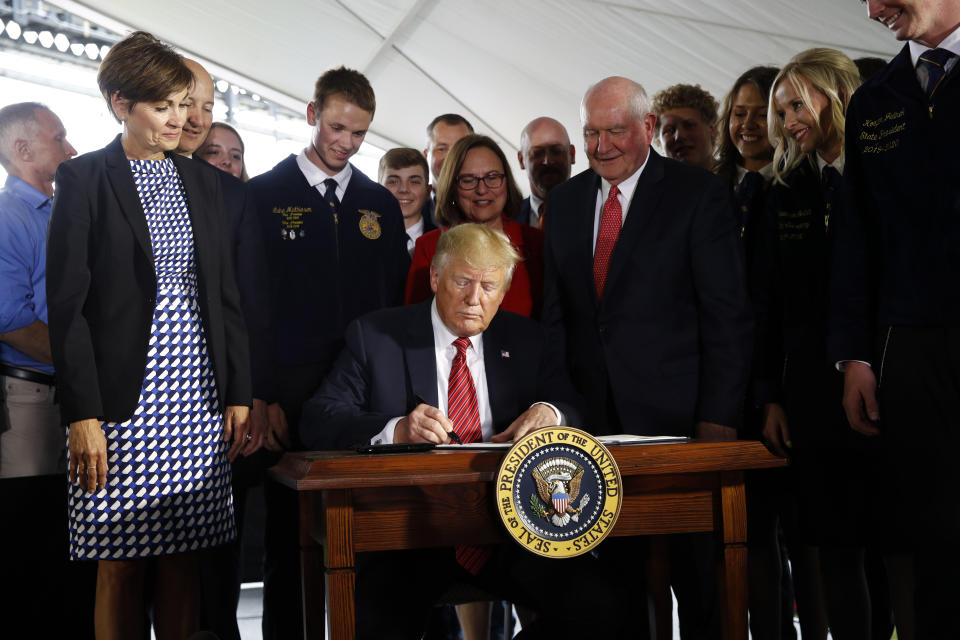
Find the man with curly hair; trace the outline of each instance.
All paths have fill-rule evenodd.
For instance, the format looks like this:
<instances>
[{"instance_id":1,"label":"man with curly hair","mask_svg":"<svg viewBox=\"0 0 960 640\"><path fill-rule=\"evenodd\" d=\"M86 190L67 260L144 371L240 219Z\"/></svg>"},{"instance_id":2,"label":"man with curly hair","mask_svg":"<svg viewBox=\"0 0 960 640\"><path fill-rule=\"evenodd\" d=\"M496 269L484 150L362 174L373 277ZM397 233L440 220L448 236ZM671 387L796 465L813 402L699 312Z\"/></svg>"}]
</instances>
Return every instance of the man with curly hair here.
<instances>
[{"instance_id":1,"label":"man with curly hair","mask_svg":"<svg viewBox=\"0 0 960 640\"><path fill-rule=\"evenodd\" d=\"M713 96L698 85L676 84L655 94L653 98L652 110L657 115L657 137L661 147L670 158L708 170L712 170L715 163L714 144L718 114L718 103Z\"/></svg>"}]
</instances>

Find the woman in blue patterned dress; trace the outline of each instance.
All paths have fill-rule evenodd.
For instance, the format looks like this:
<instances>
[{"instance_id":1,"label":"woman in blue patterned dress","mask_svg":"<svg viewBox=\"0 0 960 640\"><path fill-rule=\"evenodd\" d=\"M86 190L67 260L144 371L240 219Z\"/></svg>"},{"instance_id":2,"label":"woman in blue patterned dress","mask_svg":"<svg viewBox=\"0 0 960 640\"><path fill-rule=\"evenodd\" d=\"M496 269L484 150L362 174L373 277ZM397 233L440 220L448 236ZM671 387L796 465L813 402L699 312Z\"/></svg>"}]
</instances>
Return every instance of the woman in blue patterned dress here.
<instances>
[{"instance_id":1,"label":"woman in blue patterned dress","mask_svg":"<svg viewBox=\"0 0 960 640\"><path fill-rule=\"evenodd\" d=\"M178 54L148 34L137 31L115 45L102 63L97 80L114 116L123 124L123 133L104 149L85 155L58 171L48 250L49 325L63 419L69 424L70 476L69 502L71 558L99 561L95 618L97 639L142 636L144 582L148 560L155 563L154 627L158 638L184 638L196 630L197 595L196 552L235 538L229 463L246 442L250 397L249 360L223 215L219 178L214 167L174 155L184 120L192 74Z\"/></svg>"}]
</instances>

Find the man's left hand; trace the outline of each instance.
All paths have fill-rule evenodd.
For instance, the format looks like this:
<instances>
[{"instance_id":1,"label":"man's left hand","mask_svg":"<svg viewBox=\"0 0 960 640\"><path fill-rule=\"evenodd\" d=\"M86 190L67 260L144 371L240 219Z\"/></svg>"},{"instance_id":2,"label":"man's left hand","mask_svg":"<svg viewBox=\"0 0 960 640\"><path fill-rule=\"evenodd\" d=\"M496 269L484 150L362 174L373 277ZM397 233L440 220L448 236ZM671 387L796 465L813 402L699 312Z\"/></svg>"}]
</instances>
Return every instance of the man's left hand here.
<instances>
[{"instance_id":1,"label":"man's left hand","mask_svg":"<svg viewBox=\"0 0 960 640\"><path fill-rule=\"evenodd\" d=\"M737 440L737 433L735 428L715 423L700 421L695 425L695 436L697 440L706 441L728 441Z\"/></svg>"},{"instance_id":2,"label":"man's left hand","mask_svg":"<svg viewBox=\"0 0 960 640\"><path fill-rule=\"evenodd\" d=\"M491 437L491 442L504 442L517 441L532 431L557 424L557 414L550 406L543 404L535 404L518 417L506 430Z\"/></svg>"}]
</instances>

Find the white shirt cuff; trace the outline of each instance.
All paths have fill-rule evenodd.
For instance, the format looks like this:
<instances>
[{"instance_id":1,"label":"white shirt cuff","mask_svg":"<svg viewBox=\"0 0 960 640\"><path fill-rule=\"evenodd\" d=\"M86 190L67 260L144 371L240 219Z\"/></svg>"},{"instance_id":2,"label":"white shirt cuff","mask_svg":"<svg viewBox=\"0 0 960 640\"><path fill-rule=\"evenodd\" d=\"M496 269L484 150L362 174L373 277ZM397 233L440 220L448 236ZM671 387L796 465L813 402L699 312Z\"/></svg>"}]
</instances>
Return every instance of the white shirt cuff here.
<instances>
[{"instance_id":1,"label":"white shirt cuff","mask_svg":"<svg viewBox=\"0 0 960 640\"><path fill-rule=\"evenodd\" d=\"M399 417L395 417L388 422L382 431L375 435L370 441L371 445L388 444L393 444L396 425L404 416Z\"/></svg>"},{"instance_id":2,"label":"white shirt cuff","mask_svg":"<svg viewBox=\"0 0 960 640\"><path fill-rule=\"evenodd\" d=\"M843 372L845 371L846 365L849 362L858 362L866 365L872 369L871 363L865 361L855 360L842 360L836 362L835 366L838 371Z\"/></svg>"},{"instance_id":3,"label":"white shirt cuff","mask_svg":"<svg viewBox=\"0 0 960 640\"><path fill-rule=\"evenodd\" d=\"M547 406L553 410L556 415L556 421L555 425L564 425L565 421L565 418L563 414L557 407L552 404L547 402L542 401L531 404L531 408L537 404L541 404Z\"/></svg>"}]
</instances>

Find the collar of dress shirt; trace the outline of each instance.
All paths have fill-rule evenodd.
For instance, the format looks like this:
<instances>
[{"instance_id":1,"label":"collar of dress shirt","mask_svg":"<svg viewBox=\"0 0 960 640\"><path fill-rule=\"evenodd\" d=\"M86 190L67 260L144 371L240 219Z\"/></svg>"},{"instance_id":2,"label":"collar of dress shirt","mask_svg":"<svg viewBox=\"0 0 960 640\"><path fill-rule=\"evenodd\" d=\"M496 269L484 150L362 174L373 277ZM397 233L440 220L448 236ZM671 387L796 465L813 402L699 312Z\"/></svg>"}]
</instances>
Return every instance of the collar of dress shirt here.
<instances>
[{"instance_id":1,"label":"collar of dress shirt","mask_svg":"<svg viewBox=\"0 0 960 640\"><path fill-rule=\"evenodd\" d=\"M41 209L50 202L51 198L25 181L13 175L8 175L5 184L5 188L22 200L33 209Z\"/></svg>"},{"instance_id":2,"label":"collar of dress shirt","mask_svg":"<svg viewBox=\"0 0 960 640\"><path fill-rule=\"evenodd\" d=\"M424 221L422 215L418 220L418 221L406 229L406 233L412 240L416 240L416 239L423 234Z\"/></svg>"},{"instance_id":3,"label":"collar of dress shirt","mask_svg":"<svg viewBox=\"0 0 960 640\"><path fill-rule=\"evenodd\" d=\"M338 183L338 197L342 197L343 193L346 189L352 174L352 165L348 162L342 170L334 175L329 175L312 162L306 155L306 148L296 158L297 164L310 186L319 189L327 179L332 178Z\"/></svg>"},{"instance_id":4,"label":"collar of dress shirt","mask_svg":"<svg viewBox=\"0 0 960 640\"><path fill-rule=\"evenodd\" d=\"M817 152L815 155L819 174L822 175L823 171L826 166L833 166L842 176L844 163L842 153L831 163L826 162Z\"/></svg>"},{"instance_id":5,"label":"collar of dress shirt","mask_svg":"<svg viewBox=\"0 0 960 640\"><path fill-rule=\"evenodd\" d=\"M530 203L531 211L535 216L539 217L539 209L540 205L545 201L532 193L530 195Z\"/></svg>"},{"instance_id":6,"label":"collar of dress shirt","mask_svg":"<svg viewBox=\"0 0 960 640\"><path fill-rule=\"evenodd\" d=\"M620 191L623 214L624 220L631 205L632 198L640 177L649 159L653 149L648 149L647 157L637 171L628 178L617 185ZM607 201L611 187L610 183L606 179L601 179L601 190L602 202Z\"/></svg>"},{"instance_id":7,"label":"collar of dress shirt","mask_svg":"<svg viewBox=\"0 0 960 640\"><path fill-rule=\"evenodd\" d=\"M453 342L459 338L448 329L440 317L437 308L436 297L431 303L431 318L435 347L438 353L451 346ZM482 333L469 338L474 350L482 360L483 352Z\"/></svg>"},{"instance_id":8,"label":"collar of dress shirt","mask_svg":"<svg viewBox=\"0 0 960 640\"><path fill-rule=\"evenodd\" d=\"M957 56L960 56L960 27L958 27L935 48L939 48L948 50ZM932 48L928 46L914 41L909 41L909 50L913 66L916 68L920 55Z\"/></svg>"},{"instance_id":9,"label":"collar of dress shirt","mask_svg":"<svg viewBox=\"0 0 960 640\"><path fill-rule=\"evenodd\" d=\"M765 165L758 171L764 178L766 182L772 181L773 175L772 162ZM739 185L748 171L743 165L737 165L736 170L736 184Z\"/></svg>"}]
</instances>

